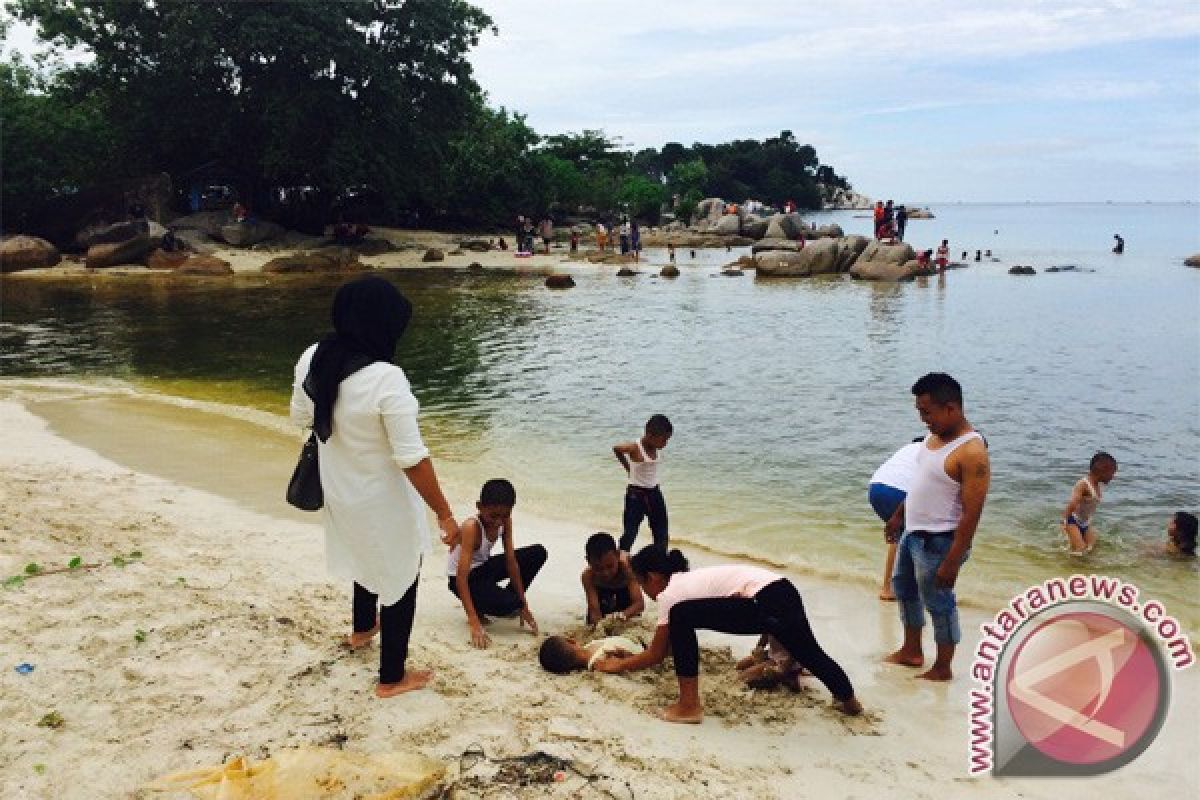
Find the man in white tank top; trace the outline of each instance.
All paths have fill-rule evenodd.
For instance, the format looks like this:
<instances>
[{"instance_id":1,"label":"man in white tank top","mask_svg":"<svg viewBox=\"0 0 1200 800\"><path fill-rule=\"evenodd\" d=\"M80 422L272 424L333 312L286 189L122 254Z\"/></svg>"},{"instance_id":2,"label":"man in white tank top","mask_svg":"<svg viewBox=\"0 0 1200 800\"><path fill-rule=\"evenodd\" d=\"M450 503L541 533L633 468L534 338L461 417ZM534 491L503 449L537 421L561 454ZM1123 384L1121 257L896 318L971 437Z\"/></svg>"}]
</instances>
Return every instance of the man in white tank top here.
<instances>
[{"instance_id":1,"label":"man in white tank top","mask_svg":"<svg viewBox=\"0 0 1200 800\"><path fill-rule=\"evenodd\" d=\"M927 609L932 620L937 654L933 666L917 677L942 681L952 679L951 662L961 636L954 588L961 565L966 560L984 505L990 481L990 467L986 444L963 415L961 386L950 376L943 373L929 373L912 386L917 412L930 431L918 452L916 470L904 504L905 531L898 544L892 581L904 629L904 642L900 649L885 658L886 662L919 668L924 662L921 638Z\"/></svg>"}]
</instances>

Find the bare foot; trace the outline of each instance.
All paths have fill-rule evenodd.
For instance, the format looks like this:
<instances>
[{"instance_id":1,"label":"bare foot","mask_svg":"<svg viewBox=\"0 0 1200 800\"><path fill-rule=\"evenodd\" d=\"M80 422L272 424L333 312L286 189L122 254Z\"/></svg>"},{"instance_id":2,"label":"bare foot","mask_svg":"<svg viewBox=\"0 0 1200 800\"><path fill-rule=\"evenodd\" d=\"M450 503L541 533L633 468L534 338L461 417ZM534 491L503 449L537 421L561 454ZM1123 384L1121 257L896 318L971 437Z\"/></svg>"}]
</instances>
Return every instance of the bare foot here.
<instances>
[{"instance_id":1,"label":"bare foot","mask_svg":"<svg viewBox=\"0 0 1200 800\"><path fill-rule=\"evenodd\" d=\"M852 696L843 700L835 700L833 704L834 708L849 716L856 716L862 713L863 707L856 697Z\"/></svg>"},{"instance_id":2,"label":"bare foot","mask_svg":"<svg viewBox=\"0 0 1200 800\"><path fill-rule=\"evenodd\" d=\"M952 680L952 670L948 667L940 667L936 664L928 670L916 676L917 678L934 681L948 681Z\"/></svg>"},{"instance_id":3,"label":"bare foot","mask_svg":"<svg viewBox=\"0 0 1200 800\"><path fill-rule=\"evenodd\" d=\"M669 722L688 724L700 724L703 719L703 712L701 707L685 707L677 703L661 709L658 713L659 718Z\"/></svg>"},{"instance_id":4,"label":"bare foot","mask_svg":"<svg viewBox=\"0 0 1200 800\"><path fill-rule=\"evenodd\" d=\"M411 670L406 672L405 676L400 682L387 684L377 684L375 691L376 697L385 698L424 688L431 680L434 672L427 670L416 671Z\"/></svg>"},{"instance_id":5,"label":"bare foot","mask_svg":"<svg viewBox=\"0 0 1200 800\"><path fill-rule=\"evenodd\" d=\"M882 659L884 662L909 667L919 667L923 665L923 654L919 651L912 653L902 648Z\"/></svg>"},{"instance_id":6,"label":"bare foot","mask_svg":"<svg viewBox=\"0 0 1200 800\"><path fill-rule=\"evenodd\" d=\"M362 632L354 632L345 638L343 645L351 650L357 650L368 645L379 632L378 622L373 628L368 631Z\"/></svg>"}]
</instances>

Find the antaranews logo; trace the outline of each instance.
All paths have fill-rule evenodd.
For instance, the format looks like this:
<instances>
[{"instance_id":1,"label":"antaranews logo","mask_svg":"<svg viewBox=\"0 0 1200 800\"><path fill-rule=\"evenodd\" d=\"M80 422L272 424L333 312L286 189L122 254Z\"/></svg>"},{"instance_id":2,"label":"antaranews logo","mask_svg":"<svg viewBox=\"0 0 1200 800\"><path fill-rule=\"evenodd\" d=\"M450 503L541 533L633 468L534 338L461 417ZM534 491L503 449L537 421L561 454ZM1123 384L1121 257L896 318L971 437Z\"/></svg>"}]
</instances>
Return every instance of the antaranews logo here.
<instances>
[{"instance_id":1,"label":"antaranews logo","mask_svg":"<svg viewBox=\"0 0 1200 800\"><path fill-rule=\"evenodd\" d=\"M971 677L980 685L970 691L969 773L978 774L991 770L997 776L1086 776L1106 773L1133 761L1153 742L1165 719L1170 700L1170 671L1189 668L1195 660L1189 639L1159 601L1140 602L1138 587L1108 576L1075 575L1068 578L1048 580L1019 594L981 630L982 635L974 656Z\"/></svg>"}]
</instances>

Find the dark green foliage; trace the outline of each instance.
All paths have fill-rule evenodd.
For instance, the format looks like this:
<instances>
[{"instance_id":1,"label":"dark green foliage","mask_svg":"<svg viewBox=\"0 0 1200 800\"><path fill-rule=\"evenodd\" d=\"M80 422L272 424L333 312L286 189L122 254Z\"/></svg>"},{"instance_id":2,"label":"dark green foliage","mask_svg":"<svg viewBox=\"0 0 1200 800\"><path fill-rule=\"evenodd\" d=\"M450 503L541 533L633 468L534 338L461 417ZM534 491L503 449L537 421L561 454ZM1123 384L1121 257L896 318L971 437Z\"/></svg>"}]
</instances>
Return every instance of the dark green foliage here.
<instances>
[{"instance_id":1,"label":"dark green foliage","mask_svg":"<svg viewBox=\"0 0 1200 800\"><path fill-rule=\"evenodd\" d=\"M819 181L830 187L848 184L788 132L763 141L741 140L718 145L672 143L631 153L599 129L540 137L519 113L490 109L473 76L466 54L493 25L488 15L463 0L223 0L145 3L122 0L8 0L8 10L31 24L53 48L82 48L91 57L77 63L0 64L4 228L14 231L45 199L89 184L159 172L169 173L182 199L190 183L225 182L257 213L294 226L318 229L342 208L376 222L419 221L421 225L508 226L517 214L618 216L627 212L652 223L670 200L715 195L738 201L751 198L778 205L791 198L802 207L820 206ZM336 199L353 186L356 199L339 206Z\"/></svg>"}]
</instances>

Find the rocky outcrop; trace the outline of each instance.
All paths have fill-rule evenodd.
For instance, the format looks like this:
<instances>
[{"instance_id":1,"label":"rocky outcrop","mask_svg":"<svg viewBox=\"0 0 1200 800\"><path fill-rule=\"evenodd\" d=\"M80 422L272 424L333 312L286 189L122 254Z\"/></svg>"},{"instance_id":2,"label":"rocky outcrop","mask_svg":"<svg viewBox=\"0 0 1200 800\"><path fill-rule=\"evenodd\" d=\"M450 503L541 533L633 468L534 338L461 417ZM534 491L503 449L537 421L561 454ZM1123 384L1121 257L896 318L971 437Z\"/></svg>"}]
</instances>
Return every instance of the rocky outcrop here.
<instances>
[{"instance_id":1,"label":"rocky outcrop","mask_svg":"<svg viewBox=\"0 0 1200 800\"><path fill-rule=\"evenodd\" d=\"M36 237L24 235L17 235L4 240L0 245L0 272L8 273L22 270L54 266L61 261L61 255L56 247L46 240Z\"/></svg>"},{"instance_id":2,"label":"rocky outcrop","mask_svg":"<svg viewBox=\"0 0 1200 800\"><path fill-rule=\"evenodd\" d=\"M739 216L735 214L727 214L720 217L713 227L713 231L720 235L724 235L735 236L741 234L741 220Z\"/></svg>"},{"instance_id":3,"label":"rocky outcrop","mask_svg":"<svg viewBox=\"0 0 1200 800\"><path fill-rule=\"evenodd\" d=\"M752 215L745 217L742 221L741 230L741 234L746 237L755 240L763 238L768 230L769 222L766 218Z\"/></svg>"},{"instance_id":4,"label":"rocky outcrop","mask_svg":"<svg viewBox=\"0 0 1200 800\"><path fill-rule=\"evenodd\" d=\"M804 247L803 241L792 241L787 239L773 238L764 238L754 243L751 247L752 253L757 254L761 252L778 251L798 251Z\"/></svg>"},{"instance_id":5,"label":"rocky outcrop","mask_svg":"<svg viewBox=\"0 0 1200 800\"><path fill-rule=\"evenodd\" d=\"M422 261L426 263L439 262L445 260L445 255L443 251L437 248L428 248L422 257Z\"/></svg>"},{"instance_id":6,"label":"rocky outcrop","mask_svg":"<svg viewBox=\"0 0 1200 800\"><path fill-rule=\"evenodd\" d=\"M907 211L907 215L908 219L935 219L934 215L930 210L921 208L915 208Z\"/></svg>"},{"instance_id":7,"label":"rocky outcrop","mask_svg":"<svg viewBox=\"0 0 1200 800\"><path fill-rule=\"evenodd\" d=\"M894 281L912 279L917 273L916 253L910 245L906 243L887 244L877 241L872 241L866 246L849 271L851 276L857 279L883 281Z\"/></svg>"},{"instance_id":8,"label":"rocky outcrop","mask_svg":"<svg viewBox=\"0 0 1200 800\"><path fill-rule=\"evenodd\" d=\"M806 276L838 273L841 250L841 241L836 239L823 239L812 243L799 251L765 251L757 255L757 272L759 276L772 277Z\"/></svg>"},{"instance_id":9,"label":"rocky outcrop","mask_svg":"<svg viewBox=\"0 0 1200 800\"><path fill-rule=\"evenodd\" d=\"M828 209L870 209L873 205L871 198L848 189L844 189L840 187L828 187L823 184L819 184L819 188L825 200L824 207Z\"/></svg>"},{"instance_id":10,"label":"rocky outcrop","mask_svg":"<svg viewBox=\"0 0 1200 800\"><path fill-rule=\"evenodd\" d=\"M197 231L212 239L221 239L221 228L231 222L231 214L227 211L201 211L176 218L170 222L169 226L179 236L181 231Z\"/></svg>"},{"instance_id":11,"label":"rocky outcrop","mask_svg":"<svg viewBox=\"0 0 1200 800\"><path fill-rule=\"evenodd\" d=\"M131 239L116 243L98 244L88 248L85 263L88 269L106 268L123 265L143 264L148 255L157 247L158 243L148 235L142 235Z\"/></svg>"},{"instance_id":12,"label":"rocky outcrop","mask_svg":"<svg viewBox=\"0 0 1200 800\"><path fill-rule=\"evenodd\" d=\"M635 276L641 273L629 267L621 267L616 274L619 277L630 277Z\"/></svg>"},{"instance_id":13,"label":"rocky outcrop","mask_svg":"<svg viewBox=\"0 0 1200 800\"><path fill-rule=\"evenodd\" d=\"M1187 266L1200 268L1200 254L1196 254L1186 258L1183 263Z\"/></svg>"},{"instance_id":14,"label":"rocky outcrop","mask_svg":"<svg viewBox=\"0 0 1200 800\"><path fill-rule=\"evenodd\" d=\"M223 225L220 229L220 238L227 243L236 247L248 247L258 243L278 238L286 232L282 226L263 220L252 222L248 221Z\"/></svg>"},{"instance_id":15,"label":"rocky outcrop","mask_svg":"<svg viewBox=\"0 0 1200 800\"><path fill-rule=\"evenodd\" d=\"M146 266L152 269L166 269L171 270L176 269L183 265L188 259L190 254L188 252L179 250L175 251L168 251L158 248L151 252L146 259Z\"/></svg>"},{"instance_id":16,"label":"rocky outcrop","mask_svg":"<svg viewBox=\"0 0 1200 800\"><path fill-rule=\"evenodd\" d=\"M212 276L225 275L232 275L234 271L228 262L210 255L190 255L182 264L175 269L175 274L180 275Z\"/></svg>"},{"instance_id":17,"label":"rocky outcrop","mask_svg":"<svg viewBox=\"0 0 1200 800\"><path fill-rule=\"evenodd\" d=\"M83 248L74 241L78 232L89 227L100 227L126 220L131 206L142 205L149 220L161 221L166 219L174 197L170 176L160 173L85 187L76 192L56 196L48 201L29 217L27 230L64 249Z\"/></svg>"},{"instance_id":18,"label":"rocky outcrop","mask_svg":"<svg viewBox=\"0 0 1200 800\"><path fill-rule=\"evenodd\" d=\"M1010 268L1007 272L1011 275L1035 275L1036 271L1032 266L1028 265L1023 266L1017 265Z\"/></svg>"},{"instance_id":19,"label":"rocky outcrop","mask_svg":"<svg viewBox=\"0 0 1200 800\"><path fill-rule=\"evenodd\" d=\"M674 278L680 276L680 271L676 266L668 264L669 265L664 266L660 272L660 276L666 278Z\"/></svg>"},{"instance_id":20,"label":"rocky outcrop","mask_svg":"<svg viewBox=\"0 0 1200 800\"><path fill-rule=\"evenodd\" d=\"M262 266L262 271L266 273L286 274L297 273L319 273L352 271L365 269L364 265L359 261L356 253L346 248L324 248L317 251L304 252L272 259Z\"/></svg>"},{"instance_id":21,"label":"rocky outcrop","mask_svg":"<svg viewBox=\"0 0 1200 800\"><path fill-rule=\"evenodd\" d=\"M692 228L696 230L706 230L712 227L722 218L726 204L721 198L711 197L698 202L695 214L692 219Z\"/></svg>"},{"instance_id":22,"label":"rocky outcrop","mask_svg":"<svg viewBox=\"0 0 1200 800\"><path fill-rule=\"evenodd\" d=\"M845 235L841 226L835 223L831 223L815 229L805 229L801 234L808 239L833 238L840 238Z\"/></svg>"},{"instance_id":23,"label":"rocky outcrop","mask_svg":"<svg viewBox=\"0 0 1200 800\"><path fill-rule=\"evenodd\" d=\"M859 235L852 235L841 238L840 243L837 267L838 272L848 272L864 251L870 242L867 237Z\"/></svg>"},{"instance_id":24,"label":"rocky outcrop","mask_svg":"<svg viewBox=\"0 0 1200 800\"><path fill-rule=\"evenodd\" d=\"M475 252L487 252L492 249L490 241L479 239L468 239L460 242L459 247L463 250Z\"/></svg>"},{"instance_id":25,"label":"rocky outcrop","mask_svg":"<svg viewBox=\"0 0 1200 800\"><path fill-rule=\"evenodd\" d=\"M790 214L775 214L768 221L768 226L763 235L764 237L774 239L793 240L800 237L805 226L799 214L792 213Z\"/></svg>"},{"instance_id":26,"label":"rocky outcrop","mask_svg":"<svg viewBox=\"0 0 1200 800\"><path fill-rule=\"evenodd\" d=\"M546 277L545 282L546 288L553 289L564 289L573 288L576 284L571 275L567 274L553 274Z\"/></svg>"}]
</instances>

